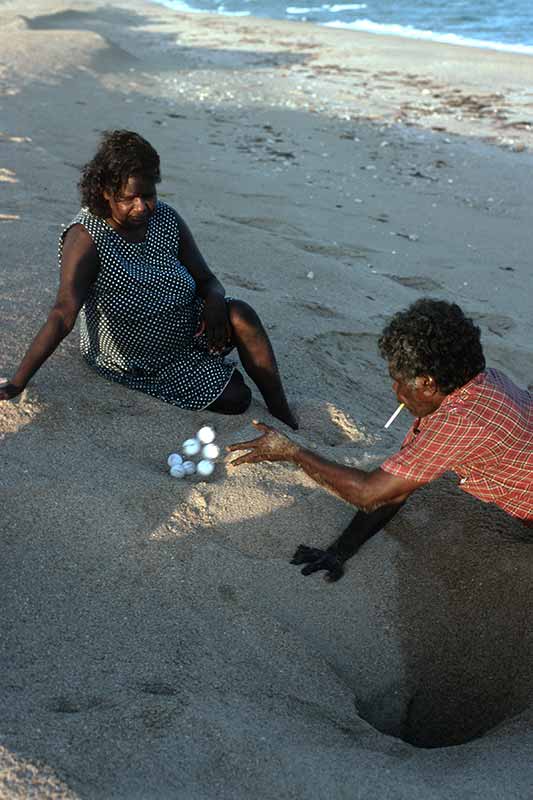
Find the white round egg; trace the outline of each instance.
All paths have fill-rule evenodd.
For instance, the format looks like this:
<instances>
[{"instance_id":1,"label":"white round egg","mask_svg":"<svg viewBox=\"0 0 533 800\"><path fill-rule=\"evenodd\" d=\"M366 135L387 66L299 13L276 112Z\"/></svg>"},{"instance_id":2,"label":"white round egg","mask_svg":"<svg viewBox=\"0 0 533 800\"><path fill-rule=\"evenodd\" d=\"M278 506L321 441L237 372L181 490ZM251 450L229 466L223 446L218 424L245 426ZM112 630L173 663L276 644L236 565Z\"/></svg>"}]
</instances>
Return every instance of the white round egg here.
<instances>
[{"instance_id":1,"label":"white round egg","mask_svg":"<svg viewBox=\"0 0 533 800\"><path fill-rule=\"evenodd\" d=\"M175 478L182 478L186 475L185 470L182 464L177 464L177 463L170 467L170 475Z\"/></svg>"},{"instance_id":2,"label":"white round egg","mask_svg":"<svg viewBox=\"0 0 533 800\"><path fill-rule=\"evenodd\" d=\"M201 445L197 438L188 439L183 443L182 448L184 455L189 456L193 456L197 455L200 451Z\"/></svg>"},{"instance_id":3,"label":"white round egg","mask_svg":"<svg viewBox=\"0 0 533 800\"><path fill-rule=\"evenodd\" d=\"M216 444L212 443L207 443L202 449L202 457L205 459L214 460L218 457L220 453L220 449Z\"/></svg>"},{"instance_id":4,"label":"white round egg","mask_svg":"<svg viewBox=\"0 0 533 800\"><path fill-rule=\"evenodd\" d=\"M191 475L195 473L196 471L196 465L191 461L188 460L183 462L182 466L186 475Z\"/></svg>"},{"instance_id":5,"label":"white round egg","mask_svg":"<svg viewBox=\"0 0 533 800\"><path fill-rule=\"evenodd\" d=\"M213 428L209 426L205 426L198 430L197 436L198 440L204 445L213 442L215 438L215 432Z\"/></svg>"},{"instance_id":6,"label":"white round egg","mask_svg":"<svg viewBox=\"0 0 533 800\"><path fill-rule=\"evenodd\" d=\"M202 476L202 477L206 477L212 474L214 470L215 466L213 462L204 458L203 460L199 461L196 468L198 474Z\"/></svg>"},{"instance_id":7,"label":"white round egg","mask_svg":"<svg viewBox=\"0 0 533 800\"><path fill-rule=\"evenodd\" d=\"M171 467L175 464L181 464L182 462L182 456L177 453L172 453L168 456L167 463L169 467Z\"/></svg>"}]
</instances>

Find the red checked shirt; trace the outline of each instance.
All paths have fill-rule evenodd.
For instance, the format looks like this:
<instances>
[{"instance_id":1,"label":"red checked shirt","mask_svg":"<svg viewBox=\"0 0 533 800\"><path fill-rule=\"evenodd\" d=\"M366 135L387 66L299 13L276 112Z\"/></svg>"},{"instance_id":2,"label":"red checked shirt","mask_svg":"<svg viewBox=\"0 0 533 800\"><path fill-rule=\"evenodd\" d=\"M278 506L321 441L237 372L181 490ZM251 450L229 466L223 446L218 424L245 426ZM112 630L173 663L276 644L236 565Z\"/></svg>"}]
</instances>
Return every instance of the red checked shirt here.
<instances>
[{"instance_id":1,"label":"red checked shirt","mask_svg":"<svg viewBox=\"0 0 533 800\"><path fill-rule=\"evenodd\" d=\"M520 389L504 374L494 369L487 369L467 383L447 396L436 411L415 421L404 441L401 450L386 460L381 466L384 471L400 477L426 483L431 481L448 471L454 471L460 478L460 488L483 501L494 503L512 516L519 518L529 525L533 525L533 397L528 391Z\"/></svg>"}]
</instances>

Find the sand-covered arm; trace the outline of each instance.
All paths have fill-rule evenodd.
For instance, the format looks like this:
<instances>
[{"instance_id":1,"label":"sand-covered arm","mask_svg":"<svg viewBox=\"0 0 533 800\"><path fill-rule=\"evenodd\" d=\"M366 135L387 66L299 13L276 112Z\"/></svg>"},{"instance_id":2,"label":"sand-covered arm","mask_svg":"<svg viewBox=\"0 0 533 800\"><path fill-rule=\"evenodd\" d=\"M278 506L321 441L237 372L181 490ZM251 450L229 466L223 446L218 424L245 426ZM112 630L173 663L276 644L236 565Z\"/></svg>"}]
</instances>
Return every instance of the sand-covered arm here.
<instances>
[{"instance_id":1,"label":"sand-covered arm","mask_svg":"<svg viewBox=\"0 0 533 800\"><path fill-rule=\"evenodd\" d=\"M0 385L0 400L9 400L21 393L31 378L54 351L65 337L72 331L79 311L91 286L96 279L99 268L99 261L95 246L88 232L81 225L75 225L66 234L63 249L59 289L53 306L45 323L34 338L14 375L10 381Z\"/></svg>"},{"instance_id":2,"label":"sand-covered arm","mask_svg":"<svg viewBox=\"0 0 533 800\"><path fill-rule=\"evenodd\" d=\"M293 442L288 438L263 423L254 422L254 426L264 434L255 440L233 444L229 447L230 451L248 450L249 452L235 459L231 464L254 463L265 461L284 461L298 465L320 485L360 508L346 529L326 550L301 544L297 549L291 563L304 566L301 574L308 575L320 570L325 570L327 580L336 582L343 574L343 564L357 552L360 547L387 524L402 506L410 493L423 484L394 476L380 469L370 472L337 464L321 457Z\"/></svg>"},{"instance_id":3,"label":"sand-covered arm","mask_svg":"<svg viewBox=\"0 0 533 800\"><path fill-rule=\"evenodd\" d=\"M393 475L378 468L369 472L353 467L347 467L326 459L307 449L300 446L274 429L262 423L254 422L254 426L264 434L255 440L233 444L227 448L231 451L246 450L250 451L231 462L233 466L245 463L256 463L264 461L283 461L295 464L320 485L350 503L365 511L370 512L385 505L402 503L412 491L420 487L422 483Z\"/></svg>"}]
</instances>

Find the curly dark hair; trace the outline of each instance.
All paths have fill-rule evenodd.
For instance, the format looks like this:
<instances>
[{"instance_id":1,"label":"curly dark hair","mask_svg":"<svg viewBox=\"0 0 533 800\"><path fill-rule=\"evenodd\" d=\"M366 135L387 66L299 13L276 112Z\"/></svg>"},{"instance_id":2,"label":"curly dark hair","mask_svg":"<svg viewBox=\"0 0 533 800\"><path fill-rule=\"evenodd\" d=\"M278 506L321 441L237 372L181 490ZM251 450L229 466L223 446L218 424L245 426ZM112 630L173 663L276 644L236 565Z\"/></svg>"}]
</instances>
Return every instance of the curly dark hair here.
<instances>
[{"instance_id":1,"label":"curly dark hair","mask_svg":"<svg viewBox=\"0 0 533 800\"><path fill-rule=\"evenodd\" d=\"M383 358L387 360L392 374L412 382L416 377L426 375L433 377L441 393L448 394L466 383L485 368L485 361L480 340L480 329L465 315L458 305L423 297L404 310L394 315L383 331L378 341L379 350Z\"/></svg>"},{"instance_id":2,"label":"curly dark hair","mask_svg":"<svg viewBox=\"0 0 533 800\"><path fill-rule=\"evenodd\" d=\"M124 130L104 131L97 153L82 169L82 174L78 185L81 196L82 205L88 207L90 212L99 217L107 217L109 213L109 206L103 195L104 189L116 196L131 176L141 176L149 178L158 184L161 180L159 155L149 142L135 132Z\"/></svg>"}]
</instances>

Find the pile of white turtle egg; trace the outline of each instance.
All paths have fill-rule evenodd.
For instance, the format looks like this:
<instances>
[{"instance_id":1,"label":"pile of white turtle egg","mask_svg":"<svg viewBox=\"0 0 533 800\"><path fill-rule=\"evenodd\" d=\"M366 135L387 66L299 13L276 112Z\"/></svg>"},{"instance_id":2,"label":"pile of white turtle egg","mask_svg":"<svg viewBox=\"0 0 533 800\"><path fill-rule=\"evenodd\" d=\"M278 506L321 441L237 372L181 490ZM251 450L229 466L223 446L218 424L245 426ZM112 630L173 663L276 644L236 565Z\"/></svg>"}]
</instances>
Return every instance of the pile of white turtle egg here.
<instances>
[{"instance_id":1,"label":"pile of white turtle egg","mask_svg":"<svg viewBox=\"0 0 533 800\"><path fill-rule=\"evenodd\" d=\"M185 440L182 445L182 455L178 453L172 453L168 456L167 463L169 467L171 476L175 478L181 478L195 474L195 473L202 477L207 477L213 473L215 466L215 461L220 453L219 447L215 444L215 430L209 426L203 426L197 433L195 437ZM198 461L192 461L193 457L199 457Z\"/></svg>"}]
</instances>

